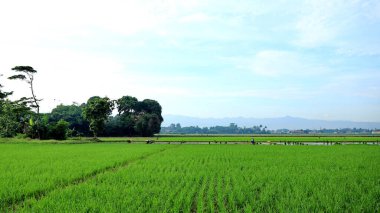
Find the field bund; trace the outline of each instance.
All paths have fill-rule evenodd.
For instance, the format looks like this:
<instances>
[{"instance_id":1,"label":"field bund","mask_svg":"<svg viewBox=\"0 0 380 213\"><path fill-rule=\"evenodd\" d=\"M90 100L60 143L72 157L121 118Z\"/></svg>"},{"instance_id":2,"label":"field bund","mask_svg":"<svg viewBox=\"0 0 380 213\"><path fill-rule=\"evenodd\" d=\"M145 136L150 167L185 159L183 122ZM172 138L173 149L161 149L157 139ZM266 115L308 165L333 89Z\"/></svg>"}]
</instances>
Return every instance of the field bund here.
<instances>
[{"instance_id":1,"label":"field bund","mask_svg":"<svg viewBox=\"0 0 380 213\"><path fill-rule=\"evenodd\" d=\"M380 147L365 145L339 146L263 146L241 145L216 145L212 146L111 143L67 144L32 144L28 143L12 144L0 144L0 212L8 211L25 212L244 212L270 211L279 212L380 212Z\"/></svg>"}]
</instances>

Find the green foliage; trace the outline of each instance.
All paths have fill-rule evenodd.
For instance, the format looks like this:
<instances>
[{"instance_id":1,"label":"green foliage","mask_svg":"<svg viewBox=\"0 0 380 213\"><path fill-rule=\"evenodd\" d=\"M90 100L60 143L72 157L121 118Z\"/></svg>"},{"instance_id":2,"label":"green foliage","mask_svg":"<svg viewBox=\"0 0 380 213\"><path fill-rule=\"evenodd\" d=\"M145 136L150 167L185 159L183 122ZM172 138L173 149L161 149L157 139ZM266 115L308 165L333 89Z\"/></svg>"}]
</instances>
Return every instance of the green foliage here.
<instances>
[{"instance_id":1,"label":"green foliage","mask_svg":"<svg viewBox=\"0 0 380 213\"><path fill-rule=\"evenodd\" d=\"M41 116L39 110L40 106L39 103L41 100L37 98L34 92L34 76L37 72L32 66L17 66L11 69L18 73L7 78L11 80L21 80L27 82L31 91L31 97L24 97L14 102L5 103L4 100L12 92L3 92L1 89L2 85L0 83L0 137L10 137L14 136L18 133L25 133L29 138L48 139L54 138L59 139L63 139L68 136L79 136L83 135L88 136L91 131L95 139L100 134L107 136L132 136L138 134L142 136L151 136L156 133L159 133L163 119L162 114L162 108L158 102L150 99L146 99L140 102L137 98L130 96L124 96L117 100L113 101L106 97L102 98L98 96L91 97L86 104L66 106L60 105L53 109L51 113ZM115 117L110 117L115 104L116 104L118 113ZM31 112L31 108L36 108L36 113Z\"/></svg>"},{"instance_id":2,"label":"green foliage","mask_svg":"<svg viewBox=\"0 0 380 213\"><path fill-rule=\"evenodd\" d=\"M135 135L142 136L152 136L155 134L160 132L161 124L163 120L161 113L162 113L162 108L158 102L154 100L146 99L140 102L137 98L129 96L123 96L123 97L115 101L117 110L118 110L118 115L109 118L106 127L105 136L131 136Z\"/></svg>"},{"instance_id":3,"label":"green foliage","mask_svg":"<svg viewBox=\"0 0 380 213\"><path fill-rule=\"evenodd\" d=\"M138 134L138 135L146 137L147 136L151 136L155 133L159 133L160 131L160 129L161 121L159 116L155 114L150 114L146 113L138 117L138 118L135 125L135 129Z\"/></svg>"},{"instance_id":4,"label":"green foliage","mask_svg":"<svg viewBox=\"0 0 380 213\"><path fill-rule=\"evenodd\" d=\"M84 106L85 108L85 104L79 105L74 104L70 105L61 105L63 104L56 106L49 115L49 122L53 122L54 123L60 121L58 120L63 120L69 123L70 135L75 136L82 135L89 136L90 134L89 126L89 122L85 120L83 116L82 117L83 111Z\"/></svg>"},{"instance_id":5,"label":"green foliage","mask_svg":"<svg viewBox=\"0 0 380 213\"><path fill-rule=\"evenodd\" d=\"M16 135L19 128L19 123L9 114L1 114L0 117L0 137L12 137Z\"/></svg>"},{"instance_id":6,"label":"green foliage","mask_svg":"<svg viewBox=\"0 0 380 213\"><path fill-rule=\"evenodd\" d=\"M17 139L24 139L28 138L26 134L19 133L18 132L14 138Z\"/></svg>"},{"instance_id":7,"label":"green foliage","mask_svg":"<svg viewBox=\"0 0 380 213\"><path fill-rule=\"evenodd\" d=\"M27 107L25 103L17 101L13 102L8 100L3 100L5 101L1 101L0 108L0 137L12 137L16 135L18 133L24 133L26 130L28 125L27 121L31 115L32 114L29 107Z\"/></svg>"},{"instance_id":8,"label":"green foliage","mask_svg":"<svg viewBox=\"0 0 380 213\"><path fill-rule=\"evenodd\" d=\"M146 99L141 102L138 103L136 112L142 113L155 114L159 116L160 120L163 120L161 115L162 111L162 108L158 102L154 100L148 99Z\"/></svg>"},{"instance_id":9,"label":"green foliage","mask_svg":"<svg viewBox=\"0 0 380 213\"><path fill-rule=\"evenodd\" d=\"M59 120L56 124L50 126L49 131L49 138L52 139L60 140L64 140L66 139L69 125L69 123L63 120Z\"/></svg>"},{"instance_id":10,"label":"green foliage","mask_svg":"<svg viewBox=\"0 0 380 213\"><path fill-rule=\"evenodd\" d=\"M134 97L130 96L123 96L123 97L117 100L116 99L117 109L120 116L120 114L129 115L135 113L138 102L138 99Z\"/></svg>"},{"instance_id":11,"label":"green foliage","mask_svg":"<svg viewBox=\"0 0 380 213\"><path fill-rule=\"evenodd\" d=\"M29 120L29 125L26 133L29 138L36 139L36 138L41 139L48 139L49 137L49 128L48 123L44 120L40 118L36 115L33 115Z\"/></svg>"},{"instance_id":12,"label":"green foliage","mask_svg":"<svg viewBox=\"0 0 380 213\"><path fill-rule=\"evenodd\" d=\"M151 114L161 115L162 111L162 107L161 106L157 101L149 99L144 99L142 103L145 105L143 109L144 110L148 113ZM160 120L162 120L162 117L160 117Z\"/></svg>"},{"instance_id":13,"label":"green foliage","mask_svg":"<svg viewBox=\"0 0 380 213\"><path fill-rule=\"evenodd\" d=\"M16 66L13 68L11 69L17 72L29 73L33 74L31 73L35 73L38 71L34 70L34 68L30 66Z\"/></svg>"},{"instance_id":14,"label":"green foliage","mask_svg":"<svg viewBox=\"0 0 380 213\"><path fill-rule=\"evenodd\" d=\"M84 118L89 121L90 125L89 126L94 135L95 139L99 133L104 129L105 125L105 123L110 115L111 115L113 107L113 102L108 98L107 97L103 98L96 96L90 98L87 102L86 106L84 107L83 114Z\"/></svg>"},{"instance_id":15,"label":"green foliage","mask_svg":"<svg viewBox=\"0 0 380 213\"><path fill-rule=\"evenodd\" d=\"M8 79L13 80L17 79L24 80L26 79L26 76L21 74L17 74L19 75L14 75L8 78Z\"/></svg>"},{"instance_id":16,"label":"green foliage","mask_svg":"<svg viewBox=\"0 0 380 213\"><path fill-rule=\"evenodd\" d=\"M50 139L61 140L65 140L67 137L69 130L69 123L63 120L62 119L57 122L49 122L49 117L46 113L42 118L36 120L34 117L30 118L29 123L27 134L27 136L33 139L37 138L45 140Z\"/></svg>"},{"instance_id":17,"label":"green foliage","mask_svg":"<svg viewBox=\"0 0 380 213\"><path fill-rule=\"evenodd\" d=\"M106 124L105 132L104 136L114 136L112 137L119 136L131 136L136 135L136 133L134 129L135 121L135 116L131 116L130 114L121 114L123 115L118 115L114 117L110 116Z\"/></svg>"},{"instance_id":18,"label":"green foliage","mask_svg":"<svg viewBox=\"0 0 380 213\"><path fill-rule=\"evenodd\" d=\"M8 92L2 91L3 86L4 85L0 84L0 104L1 106L1 102L5 100L4 99L8 97L8 96L13 94L13 92ZM1 73L0 76L2 76Z\"/></svg>"},{"instance_id":19,"label":"green foliage","mask_svg":"<svg viewBox=\"0 0 380 213\"><path fill-rule=\"evenodd\" d=\"M39 112L39 107L40 109L39 103L41 100L37 98L34 92L34 74L38 72L31 67L29 66L17 66L11 69L14 71L24 73L22 74L17 74L9 77L8 79L13 80L19 80L26 81L28 84L31 91L31 97L24 97L17 101L17 104L20 104L24 106L24 108L28 108L28 112L29 111L31 107L36 109L36 114L37 114L34 118L33 123L29 124L29 126L24 126L23 131L27 133L27 135L31 137L32 138L37 138L42 139L46 137L46 135L43 135L47 130L46 126L43 126L41 121L38 119L40 119ZM25 119L23 122L26 123ZM28 118L26 119L30 119L32 118Z\"/></svg>"}]
</instances>

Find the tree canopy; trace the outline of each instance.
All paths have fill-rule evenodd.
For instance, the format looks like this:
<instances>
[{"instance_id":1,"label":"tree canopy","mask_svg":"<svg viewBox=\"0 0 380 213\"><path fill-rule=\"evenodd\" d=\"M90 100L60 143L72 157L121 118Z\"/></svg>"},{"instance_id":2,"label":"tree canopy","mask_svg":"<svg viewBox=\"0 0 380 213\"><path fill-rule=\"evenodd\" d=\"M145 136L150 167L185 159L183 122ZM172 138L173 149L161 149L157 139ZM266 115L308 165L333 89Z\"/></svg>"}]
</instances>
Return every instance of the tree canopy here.
<instances>
[{"instance_id":1,"label":"tree canopy","mask_svg":"<svg viewBox=\"0 0 380 213\"><path fill-rule=\"evenodd\" d=\"M161 126L163 119L161 114L162 112L162 108L160 104L155 100L147 99L139 102L137 98L130 96L123 96L123 97L115 101L118 112L116 116L109 118L106 124L106 130L105 135L110 136L151 136L155 134L160 132Z\"/></svg>"},{"instance_id":2,"label":"tree canopy","mask_svg":"<svg viewBox=\"0 0 380 213\"><path fill-rule=\"evenodd\" d=\"M160 132L162 122L163 122L161 105L156 101L151 99L147 99L140 101L135 97L126 95L116 100L111 100L105 97L94 96L88 99L86 103L80 104L65 105L61 104L57 106L49 113L40 113L40 101L35 94L34 89L34 76L37 72L32 66L17 66L11 69L17 73L7 79L24 81L30 85L31 97L23 97L13 102L7 98L14 92L7 92L3 91L3 87L0 83L0 137L13 137L18 134L22 134L26 137L44 139L55 139L62 140L69 136L91 136L95 137L102 136L150 136ZM117 109L117 114L112 116L113 109Z\"/></svg>"},{"instance_id":3,"label":"tree canopy","mask_svg":"<svg viewBox=\"0 0 380 213\"><path fill-rule=\"evenodd\" d=\"M90 129L93 133L94 138L96 138L99 133L104 130L105 124L105 123L112 112L114 104L113 103L110 99L106 97L102 98L98 96L95 96L90 98L87 102L86 106L84 107L83 114L84 118L89 121L90 125L89 124Z\"/></svg>"}]
</instances>

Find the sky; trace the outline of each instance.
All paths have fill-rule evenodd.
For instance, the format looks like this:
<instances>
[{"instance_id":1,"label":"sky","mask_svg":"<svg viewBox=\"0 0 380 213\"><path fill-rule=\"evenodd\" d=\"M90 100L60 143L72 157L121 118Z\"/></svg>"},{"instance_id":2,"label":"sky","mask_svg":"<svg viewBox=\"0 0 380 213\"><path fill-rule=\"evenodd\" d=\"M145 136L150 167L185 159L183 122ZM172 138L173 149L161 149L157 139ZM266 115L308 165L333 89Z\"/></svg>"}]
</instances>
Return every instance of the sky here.
<instances>
[{"instance_id":1,"label":"sky","mask_svg":"<svg viewBox=\"0 0 380 213\"><path fill-rule=\"evenodd\" d=\"M380 0L312 0L308 1L216 0L125 0L89 1L67 0L63 1L47 0L13 0L0 2L0 74L5 75L0 78L4 90L14 90L13 99L30 94L26 82L7 81L6 77L12 75L11 67L22 65L33 66L38 72L35 76L36 95L42 99L41 112L48 112L58 104L85 103L89 97L96 95L116 99L127 94L142 99L155 99L163 106L163 113L207 118L242 117L267 118L289 116L329 120L380 121Z\"/></svg>"}]
</instances>

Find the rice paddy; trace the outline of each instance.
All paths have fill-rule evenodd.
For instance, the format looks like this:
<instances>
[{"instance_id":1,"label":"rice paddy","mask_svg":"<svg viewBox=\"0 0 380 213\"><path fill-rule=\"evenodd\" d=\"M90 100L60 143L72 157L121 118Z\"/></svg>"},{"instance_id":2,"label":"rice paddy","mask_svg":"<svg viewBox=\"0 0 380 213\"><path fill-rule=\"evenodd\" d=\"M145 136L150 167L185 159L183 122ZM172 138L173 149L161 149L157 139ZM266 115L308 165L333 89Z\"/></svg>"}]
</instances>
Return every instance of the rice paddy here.
<instances>
[{"instance_id":1,"label":"rice paddy","mask_svg":"<svg viewBox=\"0 0 380 213\"><path fill-rule=\"evenodd\" d=\"M0 211L35 212L255 212L259 211L272 212L313 212L317 211L332 212L380 212L380 147L367 145L335 146L267 146L233 145L202 146L196 145L178 145L111 143L97 144L0 144Z\"/></svg>"}]
</instances>

